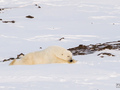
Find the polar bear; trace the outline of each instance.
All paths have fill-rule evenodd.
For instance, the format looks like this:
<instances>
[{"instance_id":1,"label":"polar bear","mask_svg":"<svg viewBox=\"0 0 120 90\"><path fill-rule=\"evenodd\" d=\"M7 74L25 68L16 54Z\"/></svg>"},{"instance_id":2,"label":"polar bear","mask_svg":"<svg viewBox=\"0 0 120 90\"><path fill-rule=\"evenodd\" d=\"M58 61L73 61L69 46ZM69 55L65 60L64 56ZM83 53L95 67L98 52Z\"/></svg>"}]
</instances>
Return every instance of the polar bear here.
<instances>
[{"instance_id":1,"label":"polar bear","mask_svg":"<svg viewBox=\"0 0 120 90\"><path fill-rule=\"evenodd\" d=\"M11 62L10 65L28 65L43 64L58 63L76 63L76 60L73 60L72 57L72 53L66 49L62 47L58 46L51 46L41 51L32 52L27 54L20 59L21 60L16 60L16 59Z\"/></svg>"}]
</instances>

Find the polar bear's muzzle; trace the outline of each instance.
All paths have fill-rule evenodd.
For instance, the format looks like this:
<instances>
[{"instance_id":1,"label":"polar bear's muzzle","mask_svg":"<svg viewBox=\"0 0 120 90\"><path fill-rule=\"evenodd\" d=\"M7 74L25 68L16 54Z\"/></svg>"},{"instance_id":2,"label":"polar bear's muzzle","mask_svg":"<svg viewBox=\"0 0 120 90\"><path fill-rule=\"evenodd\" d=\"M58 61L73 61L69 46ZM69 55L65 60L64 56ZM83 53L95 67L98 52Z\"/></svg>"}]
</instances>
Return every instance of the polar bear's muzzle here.
<instances>
[{"instance_id":1,"label":"polar bear's muzzle","mask_svg":"<svg viewBox=\"0 0 120 90\"><path fill-rule=\"evenodd\" d=\"M74 62L72 61L74 60L69 60L70 63Z\"/></svg>"},{"instance_id":2,"label":"polar bear's muzzle","mask_svg":"<svg viewBox=\"0 0 120 90\"><path fill-rule=\"evenodd\" d=\"M76 63L77 61L73 59L72 59L67 62L69 63Z\"/></svg>"}]
</instances>

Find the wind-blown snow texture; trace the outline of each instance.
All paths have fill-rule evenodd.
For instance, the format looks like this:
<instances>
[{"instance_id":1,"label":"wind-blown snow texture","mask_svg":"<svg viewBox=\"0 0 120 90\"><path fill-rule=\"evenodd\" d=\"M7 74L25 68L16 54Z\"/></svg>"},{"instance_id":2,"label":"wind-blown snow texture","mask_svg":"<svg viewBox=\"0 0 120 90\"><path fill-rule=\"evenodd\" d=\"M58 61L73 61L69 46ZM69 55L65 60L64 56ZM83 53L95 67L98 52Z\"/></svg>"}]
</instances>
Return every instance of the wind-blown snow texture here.
<instances>
[{"instance_id":1,"label":"wind-blown snow texture","mask_svg":"<svg viewBox=\"0 0 120 90\"><path fill-rule=\"evenodd\" d=\"M17 54L23 53L25 54L31 52L40 50L52 45L58 45L63 47L67 49L75 47L81 44L88 46L87 45L99 43L104 43L110 41L116 41L120 40L120 30L119 32L120 24L120 0L0 0L0 61L7 58L16 57ZM74 59L79 61L75 64L49 64L26 66L8 66L11 61L5 62L0 62L0 90L60 90L116 90L116 83L120 83L120 52L118 49L114 50L110 50L104 49L106 50L96 51L95 53L87 55L81 55L73 56ZM105 55L103 59L98 56L101 53L110 53L116 56L115 57ZM25 18L30 15L35 18Z\"/></svg>"}]
</instances>

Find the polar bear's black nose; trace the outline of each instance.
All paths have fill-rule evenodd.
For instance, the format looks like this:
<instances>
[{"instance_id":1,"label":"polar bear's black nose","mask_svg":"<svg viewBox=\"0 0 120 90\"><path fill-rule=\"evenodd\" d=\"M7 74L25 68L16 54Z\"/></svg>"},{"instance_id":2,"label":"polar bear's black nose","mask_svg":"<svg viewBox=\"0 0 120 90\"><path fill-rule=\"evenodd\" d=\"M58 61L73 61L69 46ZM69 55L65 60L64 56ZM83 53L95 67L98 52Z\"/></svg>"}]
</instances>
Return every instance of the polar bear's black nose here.
<instances>
[{"instance_id":1,"label":"polar bear's black nose","mask_svg":"<svg viewBox=\"0 0 120 90\"><path fill-rule=\"evenodd\" d=\"M69 62L73 62L73 60L69 60Z\"/></svg>"}]
</instances>

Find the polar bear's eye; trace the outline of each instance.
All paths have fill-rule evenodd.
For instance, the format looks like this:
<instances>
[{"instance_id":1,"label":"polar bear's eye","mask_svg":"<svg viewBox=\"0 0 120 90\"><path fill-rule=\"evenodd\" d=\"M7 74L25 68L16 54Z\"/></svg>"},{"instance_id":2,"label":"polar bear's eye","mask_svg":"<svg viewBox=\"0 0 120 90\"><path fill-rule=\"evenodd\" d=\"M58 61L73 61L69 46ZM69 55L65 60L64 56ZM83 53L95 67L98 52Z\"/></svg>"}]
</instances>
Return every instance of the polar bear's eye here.
<instances>
[{"instance_id":1,"label":"polar bear's eye","mask_svg":"<svg viewBox=\"0 0 120 90\"><path fill-rule=\"evenodd\" d=\"M66 56L69 57L71 56Z\"/></svg>"},{"instance_id":2,"label":"polar bear's eye","mask_svg":"<svg viewBox=\"0 0 120 90\"><path fill-rule=\"evenodd\" d=\"M63 55L62 53L61 55Z\"/></svg>"}]
</instances>

